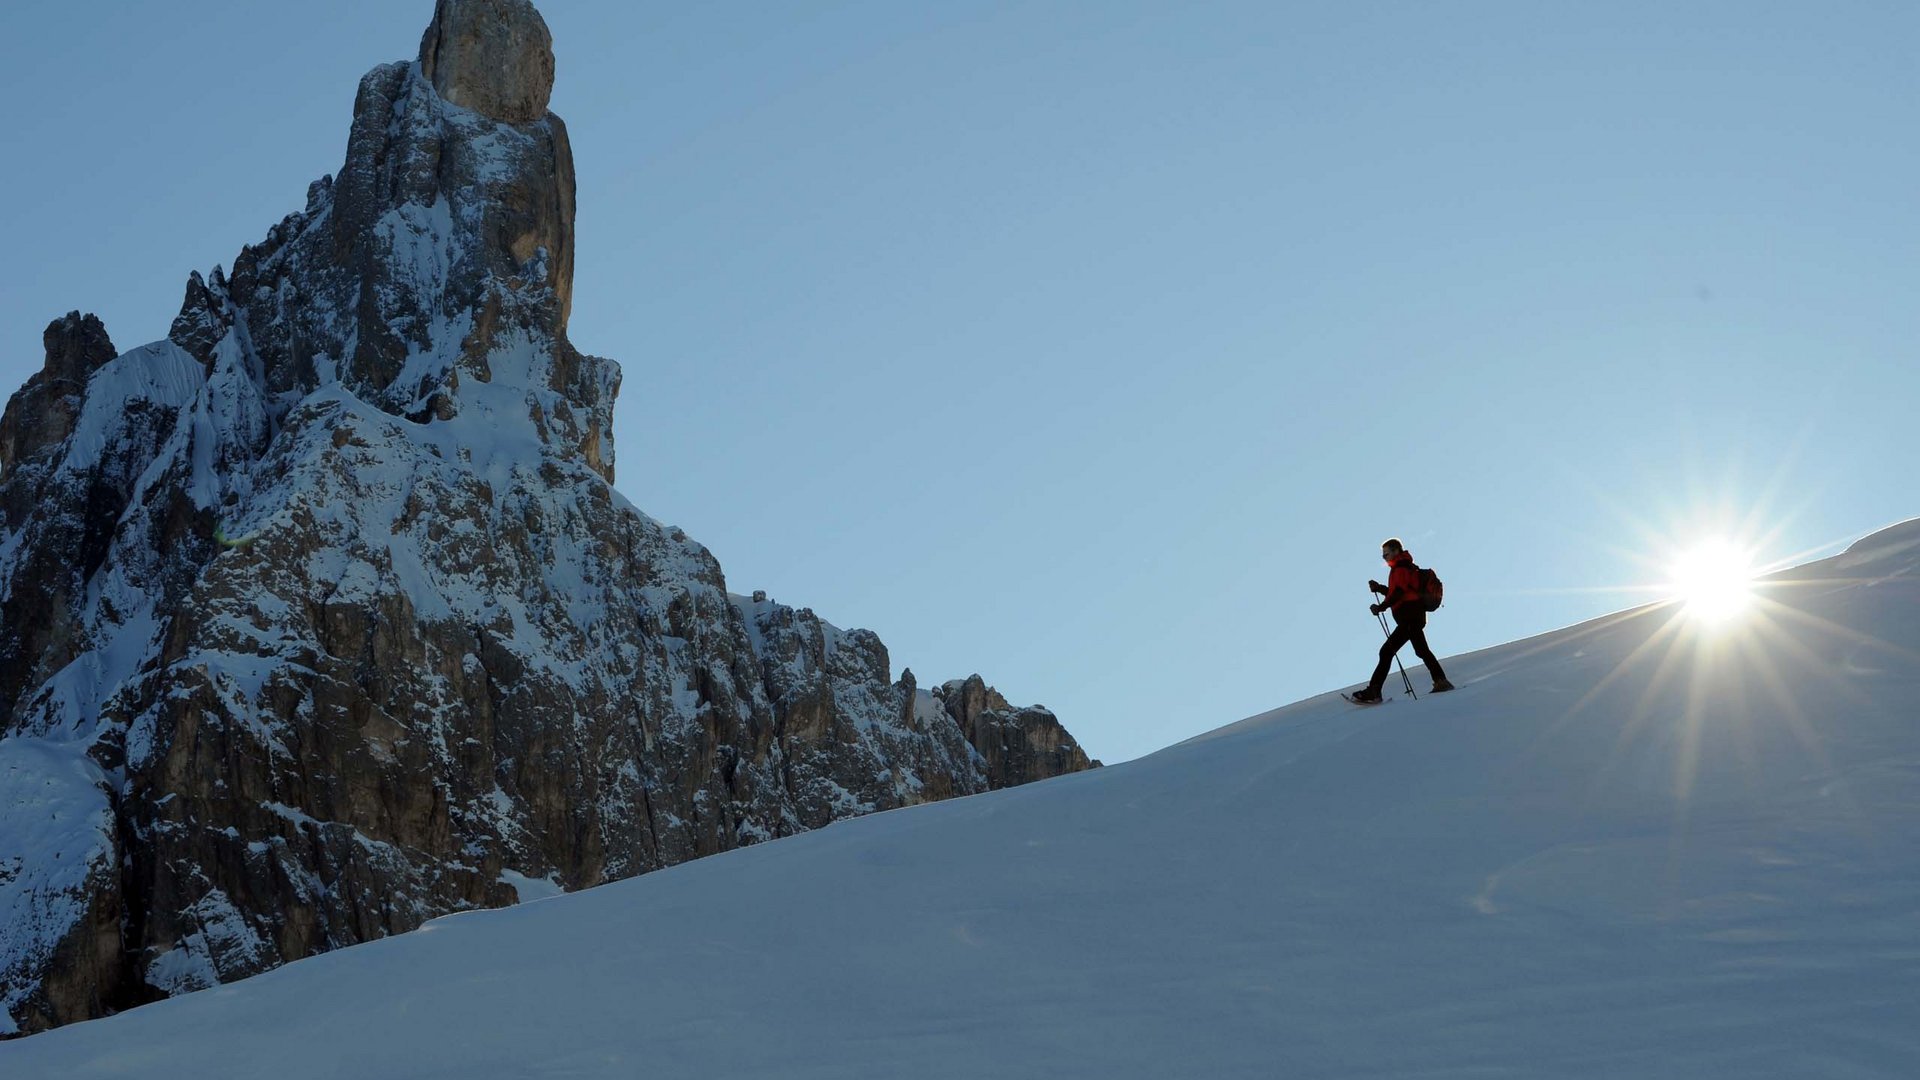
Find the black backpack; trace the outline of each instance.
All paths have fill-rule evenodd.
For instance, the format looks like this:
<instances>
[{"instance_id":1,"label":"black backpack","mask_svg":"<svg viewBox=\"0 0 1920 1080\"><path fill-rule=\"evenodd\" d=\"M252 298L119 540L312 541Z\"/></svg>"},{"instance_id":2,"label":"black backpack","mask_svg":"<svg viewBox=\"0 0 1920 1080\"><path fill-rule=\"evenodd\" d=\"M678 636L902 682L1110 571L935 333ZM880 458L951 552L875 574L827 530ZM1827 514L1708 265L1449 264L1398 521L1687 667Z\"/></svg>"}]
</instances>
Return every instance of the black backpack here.
<instances>
[{"instance_id":1,"label":"black backpack","mask_svg":"<svg viewBox=\"0 0 1920 1080\"><path fill-rule=\"evenodd\" d=\"M1434 612L1442 606L1444 590L1443 583L1431 568L1418 568L1419 603L1426 612Z\"/></svg>"}]
</instances>

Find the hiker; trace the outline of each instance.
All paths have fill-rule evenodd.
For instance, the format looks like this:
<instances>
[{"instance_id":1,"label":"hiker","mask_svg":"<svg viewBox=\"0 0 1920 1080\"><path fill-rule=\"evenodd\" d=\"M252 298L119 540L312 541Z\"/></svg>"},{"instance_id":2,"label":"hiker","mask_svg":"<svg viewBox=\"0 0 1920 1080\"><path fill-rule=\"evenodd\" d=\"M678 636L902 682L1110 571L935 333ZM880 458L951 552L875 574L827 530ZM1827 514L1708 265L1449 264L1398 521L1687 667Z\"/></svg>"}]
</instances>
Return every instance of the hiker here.
<instances>
[{"instance_id":1,"label":"hiker","mask_svg":"<svg viewBox=\"0 0 1920 1080\"><path fill-rule=\"evenodd\" d=\"M1382 688L1398 649L1409 642L1433 679L1431 693L1442 693L1454 689L1427 643L1424 632L1427 616L1419 570L1398 538L1383 541L1382 557L1391 567L1387 585L1371 579L1368 583L1373 594L1383 594L1382 600L1369 606L1374 615L1391 609L1395 628L1380 649L1378 664L1367 687L1353 694L1352 699L1363 704L1382 701Z\"/></svg>"}]
</instances>

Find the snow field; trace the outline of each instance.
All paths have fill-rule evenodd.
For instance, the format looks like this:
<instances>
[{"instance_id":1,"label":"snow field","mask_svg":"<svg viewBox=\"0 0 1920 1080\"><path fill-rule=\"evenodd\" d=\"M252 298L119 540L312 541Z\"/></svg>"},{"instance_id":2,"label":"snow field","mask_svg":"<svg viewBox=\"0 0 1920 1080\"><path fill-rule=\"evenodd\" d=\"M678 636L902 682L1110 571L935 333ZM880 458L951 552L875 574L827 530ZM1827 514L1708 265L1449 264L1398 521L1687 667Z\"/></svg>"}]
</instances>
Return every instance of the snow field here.
<instances>
[{"instance_id":1,"label":"snow field","mask_svg":"<svg viewBox=\"0 0 1920 1080\"><path fill-rule=\"evenodd\" d=\"M0 1046L0 1073L10 1077L930 1077L1909 1077L1920 1070L1920 671L1920 520L1878 533L1845 555L1774 576L1747 620L1711 635L1660 605L1447 661L1460 692L1361 711L1328 694L1231 725L1139 761L997 793L876 815L550 901L439 919L417 932L290 965L250 980Z\"/></svg>"}]
</instances>

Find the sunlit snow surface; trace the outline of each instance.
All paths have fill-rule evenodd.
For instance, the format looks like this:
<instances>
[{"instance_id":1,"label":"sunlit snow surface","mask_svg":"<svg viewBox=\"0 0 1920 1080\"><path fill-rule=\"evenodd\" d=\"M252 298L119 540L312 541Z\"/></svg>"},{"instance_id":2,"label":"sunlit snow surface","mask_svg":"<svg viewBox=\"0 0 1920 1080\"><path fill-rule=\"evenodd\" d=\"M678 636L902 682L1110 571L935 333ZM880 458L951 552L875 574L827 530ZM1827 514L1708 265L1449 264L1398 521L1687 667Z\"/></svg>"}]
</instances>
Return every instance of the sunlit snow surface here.
<instances>
[{"instance_id":1,"label":"sunlit snow surface","mask_svg":"<svg viewBox=\"0 0 1920 1080\"><path fill-rule=\"evenodd\" d=\"M1707 635L1668 607L1650 608L1448 661L1459 693L1359 711L1328 694L1242 722L1136 762L985 796L885 813L539 904L440 919L420 931L296 963L263 976L0 1046L0 1075L11 1077L1143 1077L1909 1077L1920 1073L1920 537L1912 521L1863 541L1847 554L1767 579L1752 617Z\"/></svg>"}]
</instances>

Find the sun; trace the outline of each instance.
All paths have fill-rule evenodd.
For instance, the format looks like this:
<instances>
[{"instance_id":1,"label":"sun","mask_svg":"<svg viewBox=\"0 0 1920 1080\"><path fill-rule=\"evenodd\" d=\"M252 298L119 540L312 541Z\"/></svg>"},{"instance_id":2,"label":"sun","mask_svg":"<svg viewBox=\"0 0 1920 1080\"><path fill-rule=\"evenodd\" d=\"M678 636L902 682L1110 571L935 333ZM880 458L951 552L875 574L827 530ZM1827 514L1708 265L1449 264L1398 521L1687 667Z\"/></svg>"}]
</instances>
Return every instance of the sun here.
<instances>
[{"instance_id":1,"label":"sun","mask_svg":"<svg viewBox=\"0 0 1920 1080\"><path fill-rule=\"evenodd\" d=\"M1751 555L1724 539L1712 539L1700 543L1683 553L1672 563L1670 585L1674 595L1683 602L1689 615L1705 623L1723 623L1744 612L1752 603L1754 571Z\"/></svg>"}]
</instances>

